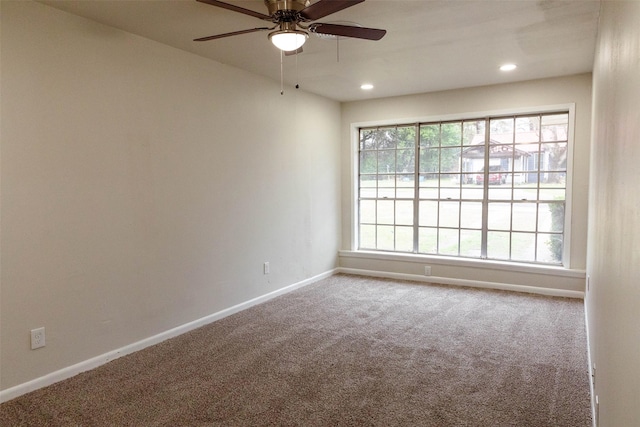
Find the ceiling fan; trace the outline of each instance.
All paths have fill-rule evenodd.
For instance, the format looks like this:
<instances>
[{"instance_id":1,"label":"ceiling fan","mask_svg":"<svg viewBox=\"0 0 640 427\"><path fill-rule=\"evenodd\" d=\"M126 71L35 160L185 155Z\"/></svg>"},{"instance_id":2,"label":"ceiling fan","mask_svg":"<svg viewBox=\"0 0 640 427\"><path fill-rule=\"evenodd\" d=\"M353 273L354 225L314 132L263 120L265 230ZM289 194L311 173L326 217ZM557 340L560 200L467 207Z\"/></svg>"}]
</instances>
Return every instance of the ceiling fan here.
<instances>
[{"instance_id":1,"label":"ceiling fan","mask_svg":"<svg viewBox=\"0 0 640 427\"><path fill-rule=\"evenodd\" d=\"M379 40L386 34L386 30L339 24L319 23L312 22L365 1L363 0L320 0L312 4L309 0L263 0L268 10L268 15L217 0L196 0L203 3L241 13L274 23L273 27L260 27L198 38L193 41L204 41L261 31L271 31L268 36L272 43L281 50L290 54L300 53L303 45L308 37L309 32L323 35L364 39L371 40Z\"/></svg>"}]
</instances>

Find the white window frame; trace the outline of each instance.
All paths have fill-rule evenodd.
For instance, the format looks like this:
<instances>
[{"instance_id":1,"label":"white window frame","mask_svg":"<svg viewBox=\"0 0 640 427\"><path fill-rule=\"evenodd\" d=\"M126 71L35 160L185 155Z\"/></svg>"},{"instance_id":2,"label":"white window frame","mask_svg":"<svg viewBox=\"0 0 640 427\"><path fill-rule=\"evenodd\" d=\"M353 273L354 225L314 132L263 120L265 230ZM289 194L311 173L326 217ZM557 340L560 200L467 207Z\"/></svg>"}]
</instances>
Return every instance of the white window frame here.
<instances>
[{"instance_id":1,"label":"white window frame","mask_svg":"<svg viewBox=\"0 0 640 427\"><path fill-rule=\"evenodd\" d=\"M566 174L565 215L564 219L562 264L557 266L566 269L570 269L572 201L573 183L573 158L575 126L575 103L505 109L434 116L426 116L407 118L402 118L350 123L351 147L350 146L351 201L350 211L351 217L351 237L350 245L353 252L372 252L358 249L359 235L359 214L358 209L359 179L359 160L360 128L373 127L412 125L416 123L454 121L499 116L534 114L544 114L562 111L569 111L567 140L568 146ZM426 260L433 259L455 262L459 260L465 263L470 260L469 258L423 254L410 254L409 256ZM473 262L496 264L514 264L528 266L535 266L540 265L535 263L474 259ZM382 257L386 255L391 257L398 256L395 252L374 251Z\"/></svg>"}]
</instances>

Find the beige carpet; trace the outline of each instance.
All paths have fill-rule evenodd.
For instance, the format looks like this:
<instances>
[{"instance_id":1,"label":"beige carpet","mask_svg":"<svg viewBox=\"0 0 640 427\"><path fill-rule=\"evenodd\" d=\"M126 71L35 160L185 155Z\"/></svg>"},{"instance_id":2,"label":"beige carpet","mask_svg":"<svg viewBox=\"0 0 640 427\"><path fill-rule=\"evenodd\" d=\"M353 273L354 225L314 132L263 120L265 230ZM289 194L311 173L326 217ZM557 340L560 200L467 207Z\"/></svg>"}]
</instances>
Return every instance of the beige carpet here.
<instances>
[{"instance_id":1,"label":"beige carpet","mask_svg":"<svg viewBox=\"0 0 640 427\"><path fill-rule=\"evenodd\" d=\"M465 426L591 426L585 329L582 301L514 293L337 275L90 371L0 405L0 426Z\"/></svg>"}]
</instances>

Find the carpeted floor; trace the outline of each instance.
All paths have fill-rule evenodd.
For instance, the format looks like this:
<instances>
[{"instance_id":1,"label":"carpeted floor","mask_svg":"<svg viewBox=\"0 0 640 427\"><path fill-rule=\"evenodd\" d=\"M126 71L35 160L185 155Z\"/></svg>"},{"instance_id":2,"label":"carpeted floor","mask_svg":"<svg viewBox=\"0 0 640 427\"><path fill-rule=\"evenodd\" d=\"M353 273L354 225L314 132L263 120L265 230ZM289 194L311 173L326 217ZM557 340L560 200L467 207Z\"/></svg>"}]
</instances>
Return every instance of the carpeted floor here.
<instances>
[{"instance_id":1,"label":"carpeted floor","mask_svg":"<svg viewBox=\"0 0 640 427\"><path fill-rule=\"evenodd\" d=\"M186 334L0 405L0 426L434 426L591 426L591 421L583 301L479 289L422 284L345 275L336 275Z\"/></svg>"}]
</instances>

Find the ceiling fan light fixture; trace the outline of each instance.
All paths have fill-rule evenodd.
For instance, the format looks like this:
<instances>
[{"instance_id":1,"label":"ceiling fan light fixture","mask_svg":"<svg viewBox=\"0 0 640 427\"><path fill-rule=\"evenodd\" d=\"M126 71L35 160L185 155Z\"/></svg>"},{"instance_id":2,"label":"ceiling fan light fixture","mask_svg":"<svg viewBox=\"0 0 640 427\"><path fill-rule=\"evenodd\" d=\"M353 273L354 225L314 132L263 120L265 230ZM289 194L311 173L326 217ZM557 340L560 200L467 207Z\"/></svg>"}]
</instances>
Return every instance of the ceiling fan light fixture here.
<instances>
[{"instance_id":1,"label":"ceiling fan light fixture","mask_svg":"<svg viewBox=\"0 0 640 427\"><path fill-rule=\"evenodd\" d=\"M281 30L275 31L269 34L269 38L274 45L279 49L283 51L294 51L303 46L309 35L304 31L300 30L282 29Z\"/></svg>"}]
</instances>

